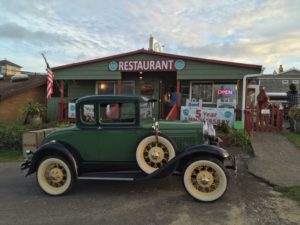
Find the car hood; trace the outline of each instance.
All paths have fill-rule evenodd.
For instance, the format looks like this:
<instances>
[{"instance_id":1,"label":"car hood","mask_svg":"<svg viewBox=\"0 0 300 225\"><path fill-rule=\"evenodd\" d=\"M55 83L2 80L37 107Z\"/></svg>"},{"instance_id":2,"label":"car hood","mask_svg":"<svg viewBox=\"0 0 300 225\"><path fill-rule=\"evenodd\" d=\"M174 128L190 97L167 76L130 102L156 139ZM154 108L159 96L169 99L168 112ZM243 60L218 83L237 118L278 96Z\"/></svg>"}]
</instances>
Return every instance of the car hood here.
<instances>
[{"instance_id":1,"label":"car hood","mask_svg":"<svg viewBox=\"0 0 300 225\"><path fill-rule=\"evenodd\" d=\"M162 130L179 130L189 129L187 130L194 129L202 129L203 125L203 123L201 122L183 121L178 120L174 121L170 121L162 120L163 121L158 121L159 123L159 129ZM140 125L145 128L151 128L153 124L153 122L151 121L146 121L148 122L144 122Z\"/></svg>"}]
</instances>

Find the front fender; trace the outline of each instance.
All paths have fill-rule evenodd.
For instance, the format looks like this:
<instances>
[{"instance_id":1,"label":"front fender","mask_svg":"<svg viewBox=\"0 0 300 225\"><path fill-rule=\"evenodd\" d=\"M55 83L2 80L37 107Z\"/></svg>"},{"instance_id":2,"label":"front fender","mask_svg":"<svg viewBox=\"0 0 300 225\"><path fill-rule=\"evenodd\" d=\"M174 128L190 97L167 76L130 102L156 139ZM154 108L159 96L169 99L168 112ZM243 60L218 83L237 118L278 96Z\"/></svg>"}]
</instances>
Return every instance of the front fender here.
<instances>
[{"instance_id":1,"label":"front fender","mask_svg":"<svg viewBox=\"0 0 300 225\"><path fill-rule=\"evenodd\" d=\"M159 169L152 173L147 176L146 179L151 178L158 178L167 176L173 172L176 168L180 170L180 168L184 165L191 159L195 157L202 156L211 156L216 158L222 161L223 163L224 159L225 159L229 157L229 153L224 149L218 146L212 145L208 145L202 144L204 145L198 145L190 147L179 154L172 159L165 165Z\"/></svg>"},{"instance_id":2,"label":"front fender","mask_svg":"<svg viewBox=\"0 0 300 225\"><path fill-rule=\"evenodd\" d=\"M29 163L29 169L26 175L27 176L35 172L36 172L39 163L41 159L47 156L54 155L60 156L64 158L69 162L76 174L77 176L77 165L79 162L79 156L76 156L76 154L72 153L74 151L68 146L64 145L64 143L56 142L50 142L43 145L33 154L32 158Z\"/></svg>"}]
</instances>

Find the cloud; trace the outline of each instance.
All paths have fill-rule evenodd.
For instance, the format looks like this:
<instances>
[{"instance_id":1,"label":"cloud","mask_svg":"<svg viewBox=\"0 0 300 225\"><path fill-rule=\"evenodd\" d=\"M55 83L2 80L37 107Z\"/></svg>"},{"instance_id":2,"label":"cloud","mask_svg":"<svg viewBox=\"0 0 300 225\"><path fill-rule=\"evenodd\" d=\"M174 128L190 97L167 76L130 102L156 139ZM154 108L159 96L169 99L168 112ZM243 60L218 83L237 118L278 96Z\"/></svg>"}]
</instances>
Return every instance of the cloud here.
<instances>
[{"instance_id":1,"label":"cloud","mask_svg":"<svg viewBox=\"0 0 300 225\"><path fill-rule=\"evenodd\" d=\"M56 65L106 56L148 47L148 39L151 34L165 45L165 50L172 53L225 60L240 61L248 63L262 64L271 68L277 67L278 62L282 62L288 65L299 65L299 43L298 39L300 27L300 1L296 0L237 0L233 2L229 0L219 1L192 0L180 1L175 0L171 2L166 0L120 1L75 0L71 2L67 0L57 0L46 2L42 0L23 1L11 0L7 2L0 2L0 6L3 11L0 16L0 38L6 42L0 44L4 54L10 51L23 55L21 51L33 58L38 57L41 51L46 52Z\"/></svg>"}]
</instances>

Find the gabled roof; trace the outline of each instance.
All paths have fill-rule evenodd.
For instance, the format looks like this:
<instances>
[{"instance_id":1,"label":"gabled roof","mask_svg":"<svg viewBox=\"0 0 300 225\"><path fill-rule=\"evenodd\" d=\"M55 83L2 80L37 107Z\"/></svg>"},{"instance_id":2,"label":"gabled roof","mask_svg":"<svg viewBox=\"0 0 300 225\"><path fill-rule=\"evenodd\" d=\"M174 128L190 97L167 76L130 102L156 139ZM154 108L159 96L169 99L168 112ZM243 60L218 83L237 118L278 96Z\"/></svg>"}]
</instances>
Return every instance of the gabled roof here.
<instances>
[{"instance_id":1,"label":"gabled roof","mask_svg":"<svg viewBox=\"0 0 300 225\"><path fill-rule=\"evenodd\" d=\"M210 59L193 57L181 55L172 54L168 53L157 52L150 50L140 49L138 50L129 52L110 56L106 57L99 58L91 60L83 61L75 63L63 65L61 66L53 67L52 70L56 70L70 68L76 66L84 65L88 64L101 62L111 60L117 60L123 57L140 54L146 54L150 55L168 57L182 59L192 61L207 63L226 65L237 67L249 68L258 69L262 69L261 65L248 64L232 62L227 61L215 60Z\"/></svg>"},{"instance_id":2,"label":"gabled roof","mask_svg":"<svg viewBox=\"0 0 300 225\"><path fill-rule=\"evenodd\" d=\"M293 68L291 69L290 69L286 71L276 74L265 74L262 76L258 78L261 79L277 79L275 78L279 79L290 78L295 78L297 76L298 76L297 78L300 78L300 70Z\"/></svg>"},{"instance_id":3,"label":"gabled roof","mask_svg":"<svg viewBox=\"0 0 300 225\"><path fill-rule=\"evenodd\" d=\"M22 92L26 90L30 89L44 85L46 85L47 80L47 76L43 75L29 75L27 80L24 80L16 82L11 82L11 78L9 77L4 77L4 79L2 80L0 80L0 101L2 101L4 99Z\"/></svg>"},{"instance_id":4,"label":"gabled roof","mask_svg":"<svg viewBox=\"0 0 300 225\"><path fill-rule=\"evenodd\" d=\"M14 66L15 67L22 68L22 67L5 59L6 60L0 60L0 66L7 65Z\"/></svg>"}]
</instances>

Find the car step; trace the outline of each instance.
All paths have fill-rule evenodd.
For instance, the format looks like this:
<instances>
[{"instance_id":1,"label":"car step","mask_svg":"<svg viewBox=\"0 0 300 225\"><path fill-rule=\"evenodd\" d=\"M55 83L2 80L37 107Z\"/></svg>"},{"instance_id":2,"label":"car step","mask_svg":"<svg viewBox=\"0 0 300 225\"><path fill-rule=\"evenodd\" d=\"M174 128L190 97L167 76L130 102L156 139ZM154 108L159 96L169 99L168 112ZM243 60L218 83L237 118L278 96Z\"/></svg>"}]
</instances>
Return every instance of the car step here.
<instances>
[{"instance_id":1,"label":"car step","mask_svg":"<svg viewBox=\"0 0 300 225\"><path fill-rule=\"evenodd\" d=\"M127 172L122 171L120 172L101 172L89 173L83 174L77 177L78 180L107 180L114 181L112 180L121 181L132 181L142 179L148 175L140 171L125 171Z\"/></svg>"}]
</instances>

